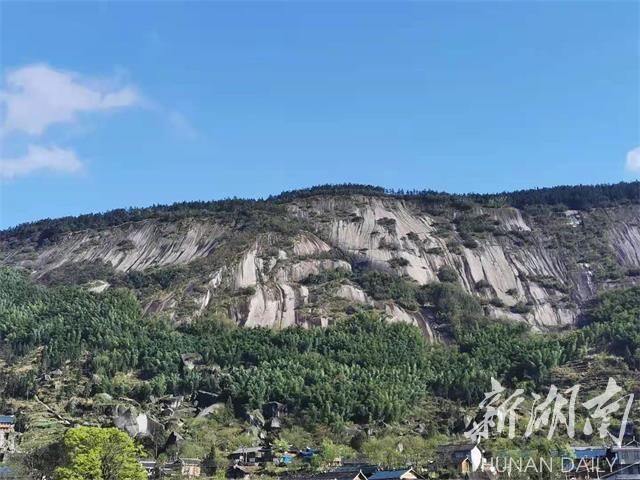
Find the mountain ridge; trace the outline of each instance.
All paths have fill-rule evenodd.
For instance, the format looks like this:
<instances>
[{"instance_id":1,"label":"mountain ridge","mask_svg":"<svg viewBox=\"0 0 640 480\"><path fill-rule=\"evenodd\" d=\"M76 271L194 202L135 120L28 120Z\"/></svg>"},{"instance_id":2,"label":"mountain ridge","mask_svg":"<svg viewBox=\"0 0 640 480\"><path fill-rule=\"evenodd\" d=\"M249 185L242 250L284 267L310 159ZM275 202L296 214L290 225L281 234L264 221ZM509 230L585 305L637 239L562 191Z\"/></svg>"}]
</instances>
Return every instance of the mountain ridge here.
<instances>
[{"instance_id":1,"label":"mountain ridge","mask_svg":"<svg viewBox=\"0 0 640 480\"><path fill-rule=\"evenodd\" d=\"M185 201L168 204L155 204L145 207L129 207L112 209L97 213L91 213L28 221L0 230L0 239L12 233L18 233L31 225L113 215L129 212L151 211L155 209L168 210L177 210L181 207L223 205L239 202L249 202L257 204L268 202L274 202L324 194L341 195L362 194L383 196L388 198L396 196L404 198L421 197L435 200L450 199L468 199L472 201L498 199L515 199L513 206L522 207L527 199L532 203L565 204L567 208L580 209L592 206L604 206L607 202L625 200L640 204L640 181L579 185L564 185L488 193L451 193L433 190L396 190L374 185L346 183L342 184L327 184L285 191L278 194L255 198L243 198L235 197L204 201ZM584 194L591 197L590 202L585 199Z\"/></svg>"},{"instance_id":2,"label":"mountain ridge","mask_svg":"<svg viewBox=\"0 0 640 480\"><path fill-rule=\"evenodd\" d=\"M372 283L373 273L384 276L377 283L398 283L397 289L407 291L433 283L451 283L477 298L488 316L522 321L542 330L576 325L582 307L603 290L636 284L640 270L640 181L613 185L564 187L491 195L451 195L434 192L390 192L378 187L358 185L323 186L279 194L264 200L230 200L184 203L41 221L3 231L0 235L0 262L28 270L35 279L50 284L81 284L98 292L115 285L134 289L148 312L164 312L180 323L214 312L240 325L282 327L297 325L325 325L348 314L353 306L381 311L392 320L418 325L428 338L436 340L437 321L428 303L421 303ZM511 206L529 200L522 208Z\"/></svg>"}]
</instances>

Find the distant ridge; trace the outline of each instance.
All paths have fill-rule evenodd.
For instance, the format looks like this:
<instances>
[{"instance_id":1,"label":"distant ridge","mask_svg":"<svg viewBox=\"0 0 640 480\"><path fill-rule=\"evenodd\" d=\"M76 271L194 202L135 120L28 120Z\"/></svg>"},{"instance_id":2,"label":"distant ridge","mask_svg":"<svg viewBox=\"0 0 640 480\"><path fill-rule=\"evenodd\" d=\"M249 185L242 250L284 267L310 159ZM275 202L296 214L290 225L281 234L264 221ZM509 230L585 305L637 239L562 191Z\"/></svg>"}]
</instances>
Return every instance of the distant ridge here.
<instances>
[{"instance_id":1,"label":"distant ridge","mask_svg":"<svg viewBox=\"0 0 640 480\"><path fill-rule=\"evenodd\" d=\"M277 203L321 195L361 195L400 198L422 199L432 202L453 202L468 201L475 202L483 206L510 206L521 208L537 205L556 205L575 210L640 203L640 181L611 184L583 185L568 186L567 185L485 194L472 193L464 194L454 194L432 190L396 190L372 185L347 183L341 184L328 184L287 191L266 198L250 199L234 198L206 201L192 201L178 202L168 205L154 205L147 207L137 207L121 208L99 213L92 213L53 219L49 218L25 223L0 231L0 239L10 236L22 237L29 234L33 228L53 227L60 222L67 224L67 231L80 230L94 225L102 227L114 226L122 223L167 215L174 217L182 212L189 215L213 213L240 205L253 205L256 209L267 203Z\"/></svg>"}]
</instances>

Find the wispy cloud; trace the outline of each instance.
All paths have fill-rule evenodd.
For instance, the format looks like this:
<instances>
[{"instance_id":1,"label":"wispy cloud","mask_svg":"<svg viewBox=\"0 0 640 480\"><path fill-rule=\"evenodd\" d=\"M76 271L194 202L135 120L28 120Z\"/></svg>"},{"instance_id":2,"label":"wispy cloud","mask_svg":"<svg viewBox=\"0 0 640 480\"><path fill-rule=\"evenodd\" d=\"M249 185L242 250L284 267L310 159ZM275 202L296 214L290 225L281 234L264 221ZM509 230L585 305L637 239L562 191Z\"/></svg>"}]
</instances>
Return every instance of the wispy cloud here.
<instances>
[{"instance_id":1,"label":"wispy cloud","mask_svg":"<svg viewBox=\"0 0 640 480\"><path fill-rule=\"evenodd\" d=\"M163 117L169 129L183 138L191 140L197 138L197 132L185 116L176 111L163 107L160 103L144 97L135 86L123 80L122 76L98 77L87 76L77 72L55 68L44 63L36 63L9 70L4 77L0 97L0 139L6 144L9 140L26 136L38 139L37 143L43 144L45 140L52 140L50 130L57 136L58 143L70 131L82 131L87 125L81 121L90 115L136 107L143 107ZM23 155L10 159L0 150L0 179L11 179L42 170L70 173L75 173L81 169L82 163L73 149L41 146L31 144ZM50 128L54 126L63 126L64 130Z\"/></svg>"},{"instance_id":2,"label":"wispy cloud","mask_svg":"<svg viewBox=\"0 0 640 480\"><path fill-rule=\"evenodd\" d=\"M640 172L640 146L631 150L627 153L625 166L627 171L632 172Z\"/></svg>"},{"instance_id":3,"label":"wispy cloud","mask_svg":"<svg viewBox=\"0 0 640 480\"><path fill-rule=\"evenodd\" d=\"M82 170L83 165L73 150L54 147L44 147L36 145L29 145L26 154L20 157L14 158L4 158L0 159L0 178L9 179L30 174L41 170L45 170L54 172L71 174L76 173Z\"/></svg>"},{"instance_id":4,"label":"wispy cloud","mask_svg":"<svg viewBox=\"0 0 640 480\"><path fill-rule=\"evenodd\" d=\"M80 126L78 121L81 115L91 114L132 107L142 103L142 98L137 89L120 81L116 78L99 78L87 77L75 72L57 69L42 63L37 63L10 70L5 76L0 96L0 104L2 115L0 126L3 144L7 142L16 135L25 135L42 139L51 126L62 124L76 128ZM44 171L73 174L82 170L83 164L73 149L30 144L24 154L9 158L0 151L0 179L12 179L28 175L39 171Z\"/></svg>"},{"instance_id":5,"label":"wispy cloud","mask_svg":"<svg viewBox=\"0 0 640 480\"><path fill-rule=\"evenodd\" d=\"M169 111L167 115L168 124L171 129L180 136L187 139L192 140L198 138L198 133L189 120L182 114L176 111Z\"/></svg>"},{"instance_id":6,"label":"wispy cloud","mask_svg":"<svg viewBox=\"0 0 640 480\"><path fill-rule=\"evenodd\" d=\"M52 124L75 122L79 114L106 111L128 107L138 104L141 100L139 93L131 86L110 87L109 82L100 81L84 78L78 73L55 69L45 64L34 64L15 69L8 73L5 80L6 88L0 95L0 101L4 104L5 114L3 129L5 134L13 132L23 132L30 135L39 135L44 133Z\"/></svg>"}]
</instances>

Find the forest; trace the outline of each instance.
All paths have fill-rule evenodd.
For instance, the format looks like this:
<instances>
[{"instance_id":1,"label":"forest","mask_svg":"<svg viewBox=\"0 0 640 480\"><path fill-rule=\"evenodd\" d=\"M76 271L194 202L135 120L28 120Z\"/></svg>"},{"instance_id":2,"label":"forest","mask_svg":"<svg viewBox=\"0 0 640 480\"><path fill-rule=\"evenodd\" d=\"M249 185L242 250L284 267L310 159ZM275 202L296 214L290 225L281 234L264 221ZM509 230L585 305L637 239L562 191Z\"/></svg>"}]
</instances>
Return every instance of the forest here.
<instances>
[{"instance_id":1,"label":"forest","mask_svg":"<svg viewBox=\"0 0 640 480\"><path fill-rule=\"evenodd\" d=\"M589 312L589 324L577 330L541 335L530 331L526 325L485 319L477 301L452 283L394 286L372 276L359 280L380 297L395 296L420 305L428 300L435 306L439 320L448 324L453 341L445 344L428 344L418 328L400 323L388 323L376 313L362 309L327 328L243 329L216 315L204 315L189 325L177 327L161 315L145 315L133 293L127 289L111 289L97 295L77 287L46 288L33 283L24 273L7 268L0 268L0 355L10 365L35 357L37 368L16 375L10 368L0 377L0 387L9 397L27 398L34 393L37 377L68 362L80 367L87 378L86 397L104 393L129 396L141 401L168 393L192 393L199 389L218 392L239 415L272 400L287 404L290 411L316 422L337 426L345 422L399 421L421 400L436 395L472 405L482 399L492 376L507 385L534 390L547 383L553 368L595 352L607 352L621 357L630 369L640 369L640 287L604 293ZM185 353L197 353L202 360L192 371L184 367L180 355ZM135 382L122 381L122 373L133 374Z\"/></svg>"}]
</instances>

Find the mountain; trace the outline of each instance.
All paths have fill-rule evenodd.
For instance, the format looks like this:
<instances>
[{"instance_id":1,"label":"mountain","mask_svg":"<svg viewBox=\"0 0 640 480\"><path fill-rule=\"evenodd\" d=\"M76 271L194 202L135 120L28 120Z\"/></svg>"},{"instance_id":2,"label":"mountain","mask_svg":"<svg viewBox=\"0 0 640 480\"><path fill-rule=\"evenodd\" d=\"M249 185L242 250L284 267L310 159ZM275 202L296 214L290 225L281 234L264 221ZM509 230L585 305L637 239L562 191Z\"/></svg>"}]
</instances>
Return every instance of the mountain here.
<instances>
[{"instance_id":1,"label":"mountain","mask_svg":"<svg viewBox=\"0 0 640 480\"><path fill-rule=\"evenodd\" d=\"M264 200L231 200L185 203L34 222L0 232L0 263L28 271L34 280L49 285L82 285L94 291L124 286L133 289L148 312L164 312L180 324L205 314L215 314L247 327L264 326L279 328L295 325L326 325L348 314L355 304L384 312L391 320L415 324L431 339L438 338L441 323L429 297L422 303L411 294L411 288L436 282L452 282L476 297L489 317L515 319L542 330L576 325L581 311L600 291L632 285L640 280L640 182L598 186L560 187L491 195L452 195L434 192L395 192L364 185L323 186L281 194Z\"/></svg>"},{"instance_id":2,"label":"mountain","mask_svg":"<svg viewBox=\"0 0 640 480\"><path fill-rule=\"evenodd\" d=\"M640 394L640 182L613 185L564 187L488 195L452 195L434 192L396 192L363 185L322 186L263 199L184 203L33 222L0 233L0 413L16 423L9 443L0 444L0 456L25 478L51 478L56 467L64 464L64 437L77 426L117 427L132 436L145 457L218 459L221 474L226 456L249 445L284 449L320 446L321 455L309 464L262 465L256 473L275 478L305 469L328 469L337 456L364 457L388 467L430 467L438 444L465 442L464 434L495 381L526 396L521 412L531 412L537 397L579 386L580 402L603 392L613 378L626 392ZM549 451L568 448L567 439L549 442L541 431L532 439L507 439L495 432L483 443L487 448ZM582 429L570 441L592 445L598 440ZM579 407L575 425L584 425L590 413ZM637 401L628 418L640 418ZM638 435L637 426L629 425L628 436ZM616 426L622 421L619 411L612 417ZM435 478L450 478L446 470Z\"/></svg>"}]
</instances>

